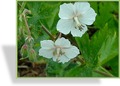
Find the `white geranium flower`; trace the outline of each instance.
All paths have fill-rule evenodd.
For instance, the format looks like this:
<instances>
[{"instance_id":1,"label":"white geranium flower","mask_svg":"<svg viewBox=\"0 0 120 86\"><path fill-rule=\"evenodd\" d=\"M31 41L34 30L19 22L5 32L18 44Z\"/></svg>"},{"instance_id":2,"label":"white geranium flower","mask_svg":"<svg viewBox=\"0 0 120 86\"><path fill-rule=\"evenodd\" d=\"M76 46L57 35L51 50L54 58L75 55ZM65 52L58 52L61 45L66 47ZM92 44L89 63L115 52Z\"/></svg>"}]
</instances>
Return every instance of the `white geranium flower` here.
<instances>
[{"instance_id":1,"label":"white geranium flower","mask_svg":"<svg viewBox=\"0 0 120 86\"><path fill-rule=\"evenodd\" d=\"M53 58L53 61L56 61L64 63L67 62L71 59L75 57L79 54L79 49L76 47L71 45L69 40L62 37L63 38L59 38L54 42L50 40L45 40L41 41L41 49L39 51L39 55L42 56L46 58Z\"/></svg>"},{"instance_id":2,"label":"white geranium flower","mask_svg":"<svg viewBox=\"0 0 120 86\"><path fill-rule=\"evenodd\" d=\"M71 32L72 35L76 37L82 37L82 36L87 30L87 26L85 25L89 25L93 24L93 23L95 20L96 15L97 15L93 9L91 8L89 3L87 2L75 2L74 4L70 3L69 4L63 3L65 4L60 5L59 17L61 18L58 22L57 26L57 30L62 33L65 34L67 34Z\"/></svg>"}]
</instances>

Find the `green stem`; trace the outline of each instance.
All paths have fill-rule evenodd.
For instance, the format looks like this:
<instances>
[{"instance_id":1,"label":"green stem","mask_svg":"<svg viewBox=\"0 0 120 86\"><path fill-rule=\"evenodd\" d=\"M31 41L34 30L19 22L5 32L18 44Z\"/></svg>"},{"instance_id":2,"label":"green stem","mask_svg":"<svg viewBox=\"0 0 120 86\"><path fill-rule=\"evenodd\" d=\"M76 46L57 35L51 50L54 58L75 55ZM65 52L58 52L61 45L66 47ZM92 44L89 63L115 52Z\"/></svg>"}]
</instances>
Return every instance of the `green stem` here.
<instances>
[{"instance_id":1,"label":"green stem","mask_svg":"<svg viewBox=\"0 0 120 86\"><path fill-rule=\"evenodd\" d=\"M21 4L19 3L18 3L20 6L21 8L20 7L20 12L21 14L24 9L26 4L26 2L24 2L20 5Z\"/></svg>"},{"instance_id":2,"label":"green stem","mask_svg":"<svg viewBox=\"0 0 120 86\"><path fill-rule=\"evenodd\" d=\"M80 54L78 57L78 61L80 61L81 65L85 65L86 63L84 59Z\"/></svg>"},{"instance_id":3,"label":"green stem","mask_svg":"<svg viewBox=\"0 0 120 86\"><path fill-rule=\"evenodd\" d=\"M41 22L42 28L52 39L53 40L55 40L55 38L48 30Z\"/></svg>"},{"instance_id":4,"label":"green stem","mask_svg":"<svg viewBox=\"0 0 120 86\"><path fill-rule=\"evenodd\" d=\"M25 24L26 28L28 32L28 34L31 38L31 34L27 21L25 14L26 13L23 13L23 17Z\"/></svg>"},{"instance_id":5,"label":"green stem","mask_svg":"<svg viewBox=\"0 0 120 86\"><path fill-rule=\"evenodd\" d=\"M108 77L114 77L114 76L105 72L97 70L93 71L95 72Z\"/></svg>"},{"instance_id":6,"label":"green stem","mask_svg":"<svg viewBox=\"0 0 120 86\"><path fill-rule=\"evenodd\" d=\"M108 74L112 76L113 76L111 73L101 66L100 67L101 69Z\"/></svg>"}]
</instances>

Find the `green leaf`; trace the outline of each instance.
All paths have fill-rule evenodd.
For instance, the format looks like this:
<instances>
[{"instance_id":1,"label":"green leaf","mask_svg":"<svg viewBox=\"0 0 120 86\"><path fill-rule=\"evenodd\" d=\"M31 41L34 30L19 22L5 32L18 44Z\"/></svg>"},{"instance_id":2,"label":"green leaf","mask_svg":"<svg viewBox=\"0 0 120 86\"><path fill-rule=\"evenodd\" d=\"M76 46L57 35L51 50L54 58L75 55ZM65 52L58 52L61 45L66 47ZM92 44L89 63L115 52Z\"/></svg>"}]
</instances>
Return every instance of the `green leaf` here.
<instances>
[{"instance_id":1,"label":"green leaf","mask_svg":"<svg viewBox=\"0 0 120 86\"><path fill-rule=\"evenodd\" d=\"M49 77L51 77L55 76L53 77L58 76L63 75L61 74L63 70L62 65L64 64L52 61L52 59L49 59L47 63L46 71L48 76Z\"/></svg>"},{"instance_id":2,"label":"green leaf","mask_svg":"<svg viewBox=\"0 0 120 86\"><path fill-rule=\"evenodd\" d=\"M85 60L86 64L90 66L91 67L95 66L96 65L98 61L96 60L98 60L96 56L96 50L95 46L91 45L91 42L87 33L85 34L80 38L75 38L78 45L81 53L83 57Z\"/></svg>"},{"instance_id":3,"label":"green leaf","mask_svg":"<svg viewBox=\"0 0 120 86\"><path fill-rule=\"evenodd\" d=\"M85 60L89 60L90 50L90 42L88 34L86 34L88 33L84 34L81 38L77 37L75 39L78 45L79 49L81 53L85 59Z\"/></svg>"},{"instance_id":4,"label":"green leaf","mask_svg":"<svg viewBox=\"0 0 120 86\"><path fill-rule=\"evenodd\" d=\"M106 24L103 29L98 30L91 38L91 39L90 43L91 41L90 46L91 52L90 52L92 57L97 57L99 51L102 45L106 38L108 31L108 24Z\"/></svg>"},{"instance_id":5,"label":"green leaf","mask_svg":"<svg viewBox=\"0 0 120 86\"><path fill-rule=\"evenodd\" d=\"M117 47L113 48L111 47L113 47L117 37L116 33L112 34L114 35L108 35L108 36L104 43L103 43L101 48L98 54L101 56L99 56L100 60L100 63L101 65L105 63L118 55L118 48Z\"/></svg>"},{"instance_id":6,"label":"green leaf","mask_svg":"<svg viewBox=\"0 0 120 86\"><path fill-rule=\"evenodd\" d=\"M87 66L76 66L74 67L69 70L66 71L68 72L65 72L65 77L91 77L92 75L92 68Z\"/></svg>"},{"instance_id":7,"label":"green leaf","mask_svg":"<svg viewBox=\"0 0 120 86\"><path fill-rule=\"evenodd\" d=\"M110 3L106 2L98 2L97 5L99 6L93 6L92 4L92 8L93 7L98 10L96 10L97 14L97 15L95 23L94 23L97 28L101 28L102 29L107 22L110 22L108 21L114 17L112 16L116 14L113 14L118 12L118 2L108 2Z\"/></svg>"},{"instance_id":8,"label":"green leaf","mask_svg":"<svg viewBox=\"0 0 120 86\"><path fill-rule=\"evenodd\" d=\"M32 13L32 15L27 15L31 17L28 19L28 23L30 27L31 33L32 31L32 36L36 38L34 39L40 40L38 41L42 40L51 38L47 35L47 34L41 27L41 22L49 31L50 32L54 35L56 35L57 31L56 29L56 25L58 20L58 14L60 2L33 2L35 3L31 2L27 2L26 4L26 8L28 8Z\"/></svg>"},{"instance_id":9,"label":"green leaf","mask_svg":"<svg viewBox=\"0 0 120 86\"><path fill-rule=\"evenodd\" d=\"M93 35L91 39L91 51L94 51L90 53L96 53L92 56L97 57L99 57L100 62L99 62L101 65L113 58L117 55L118 55L118 36L116 30L112 28L113 29L109 28L108 29L108 24L106 24L104 28Z\"/></svg>"},{"instance_id":10,"label":"green leaf","mask_svg":"<svg viewBox=\"0 0 120 86\"><path fill-rule=\"evenodd\" d=\"M119 73L118 68L119 68L118 65L119 67L118 62L119 60L117 59L119 59L117 55L116 57L109 61L105 64L104 63L103 67L115 76L119 77L118 76Z\"/></svg>"},{"instance_id":11,"label":"green leaf","mask_svg":"<svg viewBox=\"0 0 120 86\"><path fill-rule=\"evenodd\" d=\"M53 35L56 35L57 32L56 27L58 20L58 14L60 3L60 2L57 3L55 2L51 3L43 3L43 10L42 8L43 12L44 12L44 11L48 13L46 14L50 14L45 18L41 18L40 20L49 30ZM45 15L44 13L43 15ZM49 8L49 9L48 10L48 8Z\"/></svg>"},{"instance_id":12,"label":"green leaf","mask_svg":"<svg viewBox=\"0 0 120 86\"><path fill-rule=\"evenodd\" d=\"M108 24L106 24L104 28L97 31L91 38L90 40L89 37L87 33L85 34L80 38L75 38L80 50L82 55L85 60L87 67L89 64L89 67L94 69L95 68L100 65L102 65L102 64L107 62L111 59L115 57L117 54L118 56L118 45L116 45L117 41L117 38L116 31L111 29L108 29Z\"/></svg>"}]
</instances>

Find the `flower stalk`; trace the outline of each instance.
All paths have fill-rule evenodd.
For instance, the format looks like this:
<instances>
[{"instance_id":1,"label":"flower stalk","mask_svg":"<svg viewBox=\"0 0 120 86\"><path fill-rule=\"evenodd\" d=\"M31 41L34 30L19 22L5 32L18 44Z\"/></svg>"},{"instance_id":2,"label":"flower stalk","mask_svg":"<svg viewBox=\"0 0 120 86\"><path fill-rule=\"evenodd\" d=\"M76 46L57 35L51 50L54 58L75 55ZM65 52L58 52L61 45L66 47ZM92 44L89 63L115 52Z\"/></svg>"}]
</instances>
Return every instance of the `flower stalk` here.
<instances>
[{"instance_id":1,"label":"flower stalk","mask_svg":"<svg viewBox=\"0 0 120 86\"><path fill-rule=\"evenodd\" d=\"M25 9L22 14L25 24L26 28L28 32L28 36L32 37L31 36L31 33L28 25L26 17L26 13L31 13L29 10Z\"/></svg>"},{"instance_id":2,"label":"flower stalk","mask_svg":"<svg viewBox=\"0 0 120 86\"><path fill-rule=\"evenodd\" d=\"M96 70L93 72L95 72L108 77L113 77L115 76L111 74L111 73L101 66L100 67L99 66L100 70Z\"/></svg>"},{"instance_id":3,"label":"flower stalk","mask_svg":"<svg viewBox=\"0 0 120 86\"><path fill-rule=\"evenodd\" d=\"M51 40L55 40L55 37L49 32L51 31L47 31L49 30L41 23L42 29L53 39Z\"/></svg>"},{"instance_id":4,"label":"flower stalk","mask_svg":"<svg viewBox=\"0 0 120 86\"><path fill-rule=\"evenodd\" d=\"M111 73L101 66L100 67L101 69L108 74L112 76L113 76Z\"/></svg>"},{"instance_id":5,"label":"flower stalk","mask_svg":"<svg viewBox=\"0 0 120 86\"><path fill-rule=\"evenodd\" d=\"M61 31L58 36L58 38L61 38L62 34Z\"/></svg>"},{"instance_id":6,"label":"flower stalk","mask_svg":"<svg viewBox=\"0 0 120 86\"><path fill-rule=\"evenodd\" d=\"M102 71L97 70L93 71L99 74L103 75L107 77L115 77L113 75Z\"/></svg>"}]
</instances>

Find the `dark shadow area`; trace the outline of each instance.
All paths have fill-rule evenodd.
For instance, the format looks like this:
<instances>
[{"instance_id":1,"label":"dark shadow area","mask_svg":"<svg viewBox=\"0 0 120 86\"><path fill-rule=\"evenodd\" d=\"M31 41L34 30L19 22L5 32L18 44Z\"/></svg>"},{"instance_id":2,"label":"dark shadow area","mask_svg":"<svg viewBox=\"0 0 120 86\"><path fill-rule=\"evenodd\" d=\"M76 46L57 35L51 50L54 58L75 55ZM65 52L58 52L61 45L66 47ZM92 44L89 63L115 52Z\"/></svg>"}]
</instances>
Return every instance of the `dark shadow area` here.
<instances>
[{"instance_id":1,"label":"dark shadow area","mask_svg":"<svg viewBox=\"0 0 120 86\"><path fill-rule=\"evenodd\" d=\"M17 78L17 68L16 70L17 66L16 68L17 64L17 57L16 53L17 55L16 51L17 53L16 46L14 45L6 45L2 47L3 49L4 55L5 55L4 57L6 61L7 66L10 74L9 74L11 78L11 82L13 82L15 84L41 84L39 83L44 84L44 83L47 84L51 84L49 83L56 84L68 84L66 83L73 84L99 84L101 83L100 79L92 78L93 79L89 78L43 78L45 77L41 78L28 78L30 77L26 78Z\"/></svg>"}]
</instances>

